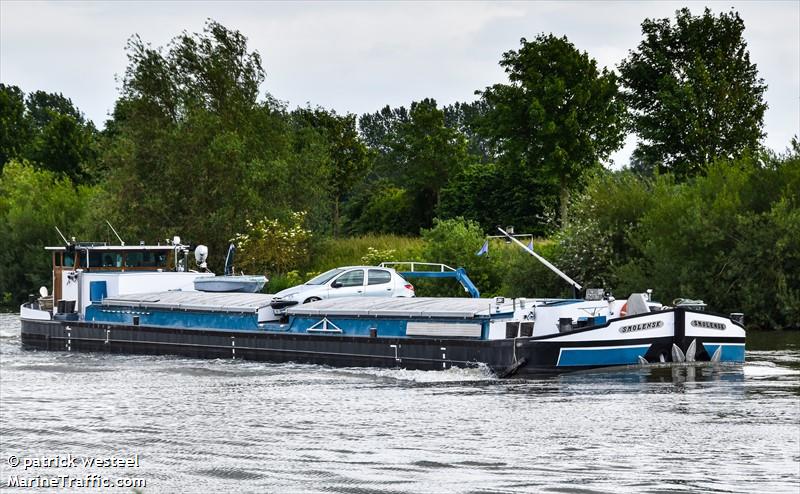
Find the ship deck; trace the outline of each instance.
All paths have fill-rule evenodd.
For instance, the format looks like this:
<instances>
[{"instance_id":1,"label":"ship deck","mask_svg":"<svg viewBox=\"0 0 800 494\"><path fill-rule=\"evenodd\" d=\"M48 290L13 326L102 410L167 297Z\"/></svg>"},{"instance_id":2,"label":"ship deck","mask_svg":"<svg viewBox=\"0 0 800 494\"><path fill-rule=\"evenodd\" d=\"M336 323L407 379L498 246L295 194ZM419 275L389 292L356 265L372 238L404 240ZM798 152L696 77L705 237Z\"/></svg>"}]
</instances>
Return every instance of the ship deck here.
<instances>
[{"instance_id":1,"label":"ship deck","mask_svg":"<svg viewBox=\"0 0 800 494\"><path fill-rule=\"evenodd\" d=\"M487 318L494 314L507 314L513 312L514 308L512 299L498 306L494 303L494 299L421 297L411 298L356 297L327 299L307 304L294 306L287 309L288 314L298 316L326 316L379 317L432 318Z\"/></svg>"}]
</instances>

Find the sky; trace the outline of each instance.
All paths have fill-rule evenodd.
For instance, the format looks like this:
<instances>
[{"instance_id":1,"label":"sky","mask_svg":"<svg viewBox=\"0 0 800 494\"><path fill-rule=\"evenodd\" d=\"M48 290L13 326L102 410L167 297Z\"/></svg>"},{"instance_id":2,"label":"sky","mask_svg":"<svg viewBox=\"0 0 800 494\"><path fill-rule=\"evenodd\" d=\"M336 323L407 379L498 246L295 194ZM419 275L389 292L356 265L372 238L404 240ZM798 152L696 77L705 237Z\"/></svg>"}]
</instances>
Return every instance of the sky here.
<instances>
[{"instance_id":1,"label":"sky","mask_svg":"<svg viewBox=\"0 0 800 494\"><path fill-rule=\"evenodd\" d=\"M765 98L769 106L764 119L767 146L779 152L786 149L792 136L800 134L800 5L799 1L701 2L640 1L614 2L335 2L120 2L14 1L0 0L0 82L19 86L25 93L37 90L62 93L101 128L119 93L119 80L127 64L125 44L134 33L154 46L164 46L181 31L200 32L209 17L247 36L250 49L260 52L267 75L263 90L294 107L310 103L346 113L362 114L431 97L441 104L475 100L474 92L507 79L498 63L503 52L518 48L520 37L531 39L541 33L564 35L603 66L613 70L641 40L640 24L644 18L674 17L674 11L686 5L697 15L707 6L716 13L735 9L742 17L751 58L768 86ZM626 164L635 146L635 136L629 136L624 147L611 157L616 167Z\"/></svg>"}]
</instances>

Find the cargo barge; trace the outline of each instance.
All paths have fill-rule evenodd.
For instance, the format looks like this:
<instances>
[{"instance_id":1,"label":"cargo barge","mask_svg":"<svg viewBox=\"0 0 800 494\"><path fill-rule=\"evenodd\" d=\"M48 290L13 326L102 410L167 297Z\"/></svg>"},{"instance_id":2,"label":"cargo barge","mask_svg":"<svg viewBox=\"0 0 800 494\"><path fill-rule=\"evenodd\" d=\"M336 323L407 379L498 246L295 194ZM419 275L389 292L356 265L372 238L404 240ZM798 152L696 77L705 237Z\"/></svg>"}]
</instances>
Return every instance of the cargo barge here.
<instances>
[{"instance_id":1,"label":"cargo barge","mask_svg":"<svg viewBox=\"0 0 800 494\"><path fill-rule=\"evenodd\" d=\"M694 302L667 307L650 300L650 293L636 293L620 301L599 290L586 290L584 298L562 299L345 297L298 304L263 293L206 293L193 290L194 279L209 274L186 271L189 247L177 245L168 246L134 247L126 249L90 245L53 248L55 302L48 306L47 297L33 298L21 307L21 342L28 349L176 355L195 357L307 363L349 367L368 366L429 370L485 366L500 377L533 375L604 367L674 363L698 365L705 363L742 363L745 356L745 331L740 318L706 312L702 303ZM144 251L159 259L146 270L128 261L142 258ZM97 252L112 254L111 266L94 266L91 259L103 259Z\"/></svg>"}]
</instances>

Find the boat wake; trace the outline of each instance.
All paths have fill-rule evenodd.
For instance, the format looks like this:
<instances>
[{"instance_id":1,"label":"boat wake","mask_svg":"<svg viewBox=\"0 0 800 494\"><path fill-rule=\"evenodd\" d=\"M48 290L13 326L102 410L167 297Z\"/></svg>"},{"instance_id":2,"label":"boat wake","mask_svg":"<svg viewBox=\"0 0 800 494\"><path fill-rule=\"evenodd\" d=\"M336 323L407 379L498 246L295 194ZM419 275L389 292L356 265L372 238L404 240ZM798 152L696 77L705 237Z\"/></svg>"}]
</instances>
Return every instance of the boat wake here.
<instances>
[{"instance_id":1,"label":"boat wake","mask_svg":"<svg viewBox=\"0 0 800 494\"><path fill-rule=\"evenodd\" d=\"M423 370L413 370L398 368L387 369L381 368L355 368L331 369L331 371L390 381L418 383L449 383L468 382L491 381L498 380L497 376L485 365L472 368L451 368L444 370L427 371Z\"/></svg>"},{"instance_id":2,"label":"boat wake","mask_svg":"<svg viewBox=\"0 0 800 494\"><path fill-rule=\"evenodd\" d=\"M745 376L749 378L766 378L780 376L793 376L800 375L800 370L784 367L771 362L759 362L755 363L747 363L743 368Z\"/></svg>"}]
</instances>

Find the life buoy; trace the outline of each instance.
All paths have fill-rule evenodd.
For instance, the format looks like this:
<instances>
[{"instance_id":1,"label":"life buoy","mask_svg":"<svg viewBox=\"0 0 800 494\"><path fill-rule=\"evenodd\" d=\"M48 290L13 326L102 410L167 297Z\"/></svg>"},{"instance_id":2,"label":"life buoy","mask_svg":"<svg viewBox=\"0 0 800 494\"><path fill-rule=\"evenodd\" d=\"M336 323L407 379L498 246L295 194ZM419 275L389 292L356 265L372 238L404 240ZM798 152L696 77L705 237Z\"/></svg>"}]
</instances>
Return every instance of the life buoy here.
<instances>
[{"instance_id":1,"label":"life buoy","mask_svg":"<svg viewBox=\"0 0 800 494\"><path fill-rule=\"evenodd\" d=\"M623 317L627 315L627 303L628 302L624 303L620 310L619 315L620 313L620 317Z\"/></svg>"}]
</instances>

